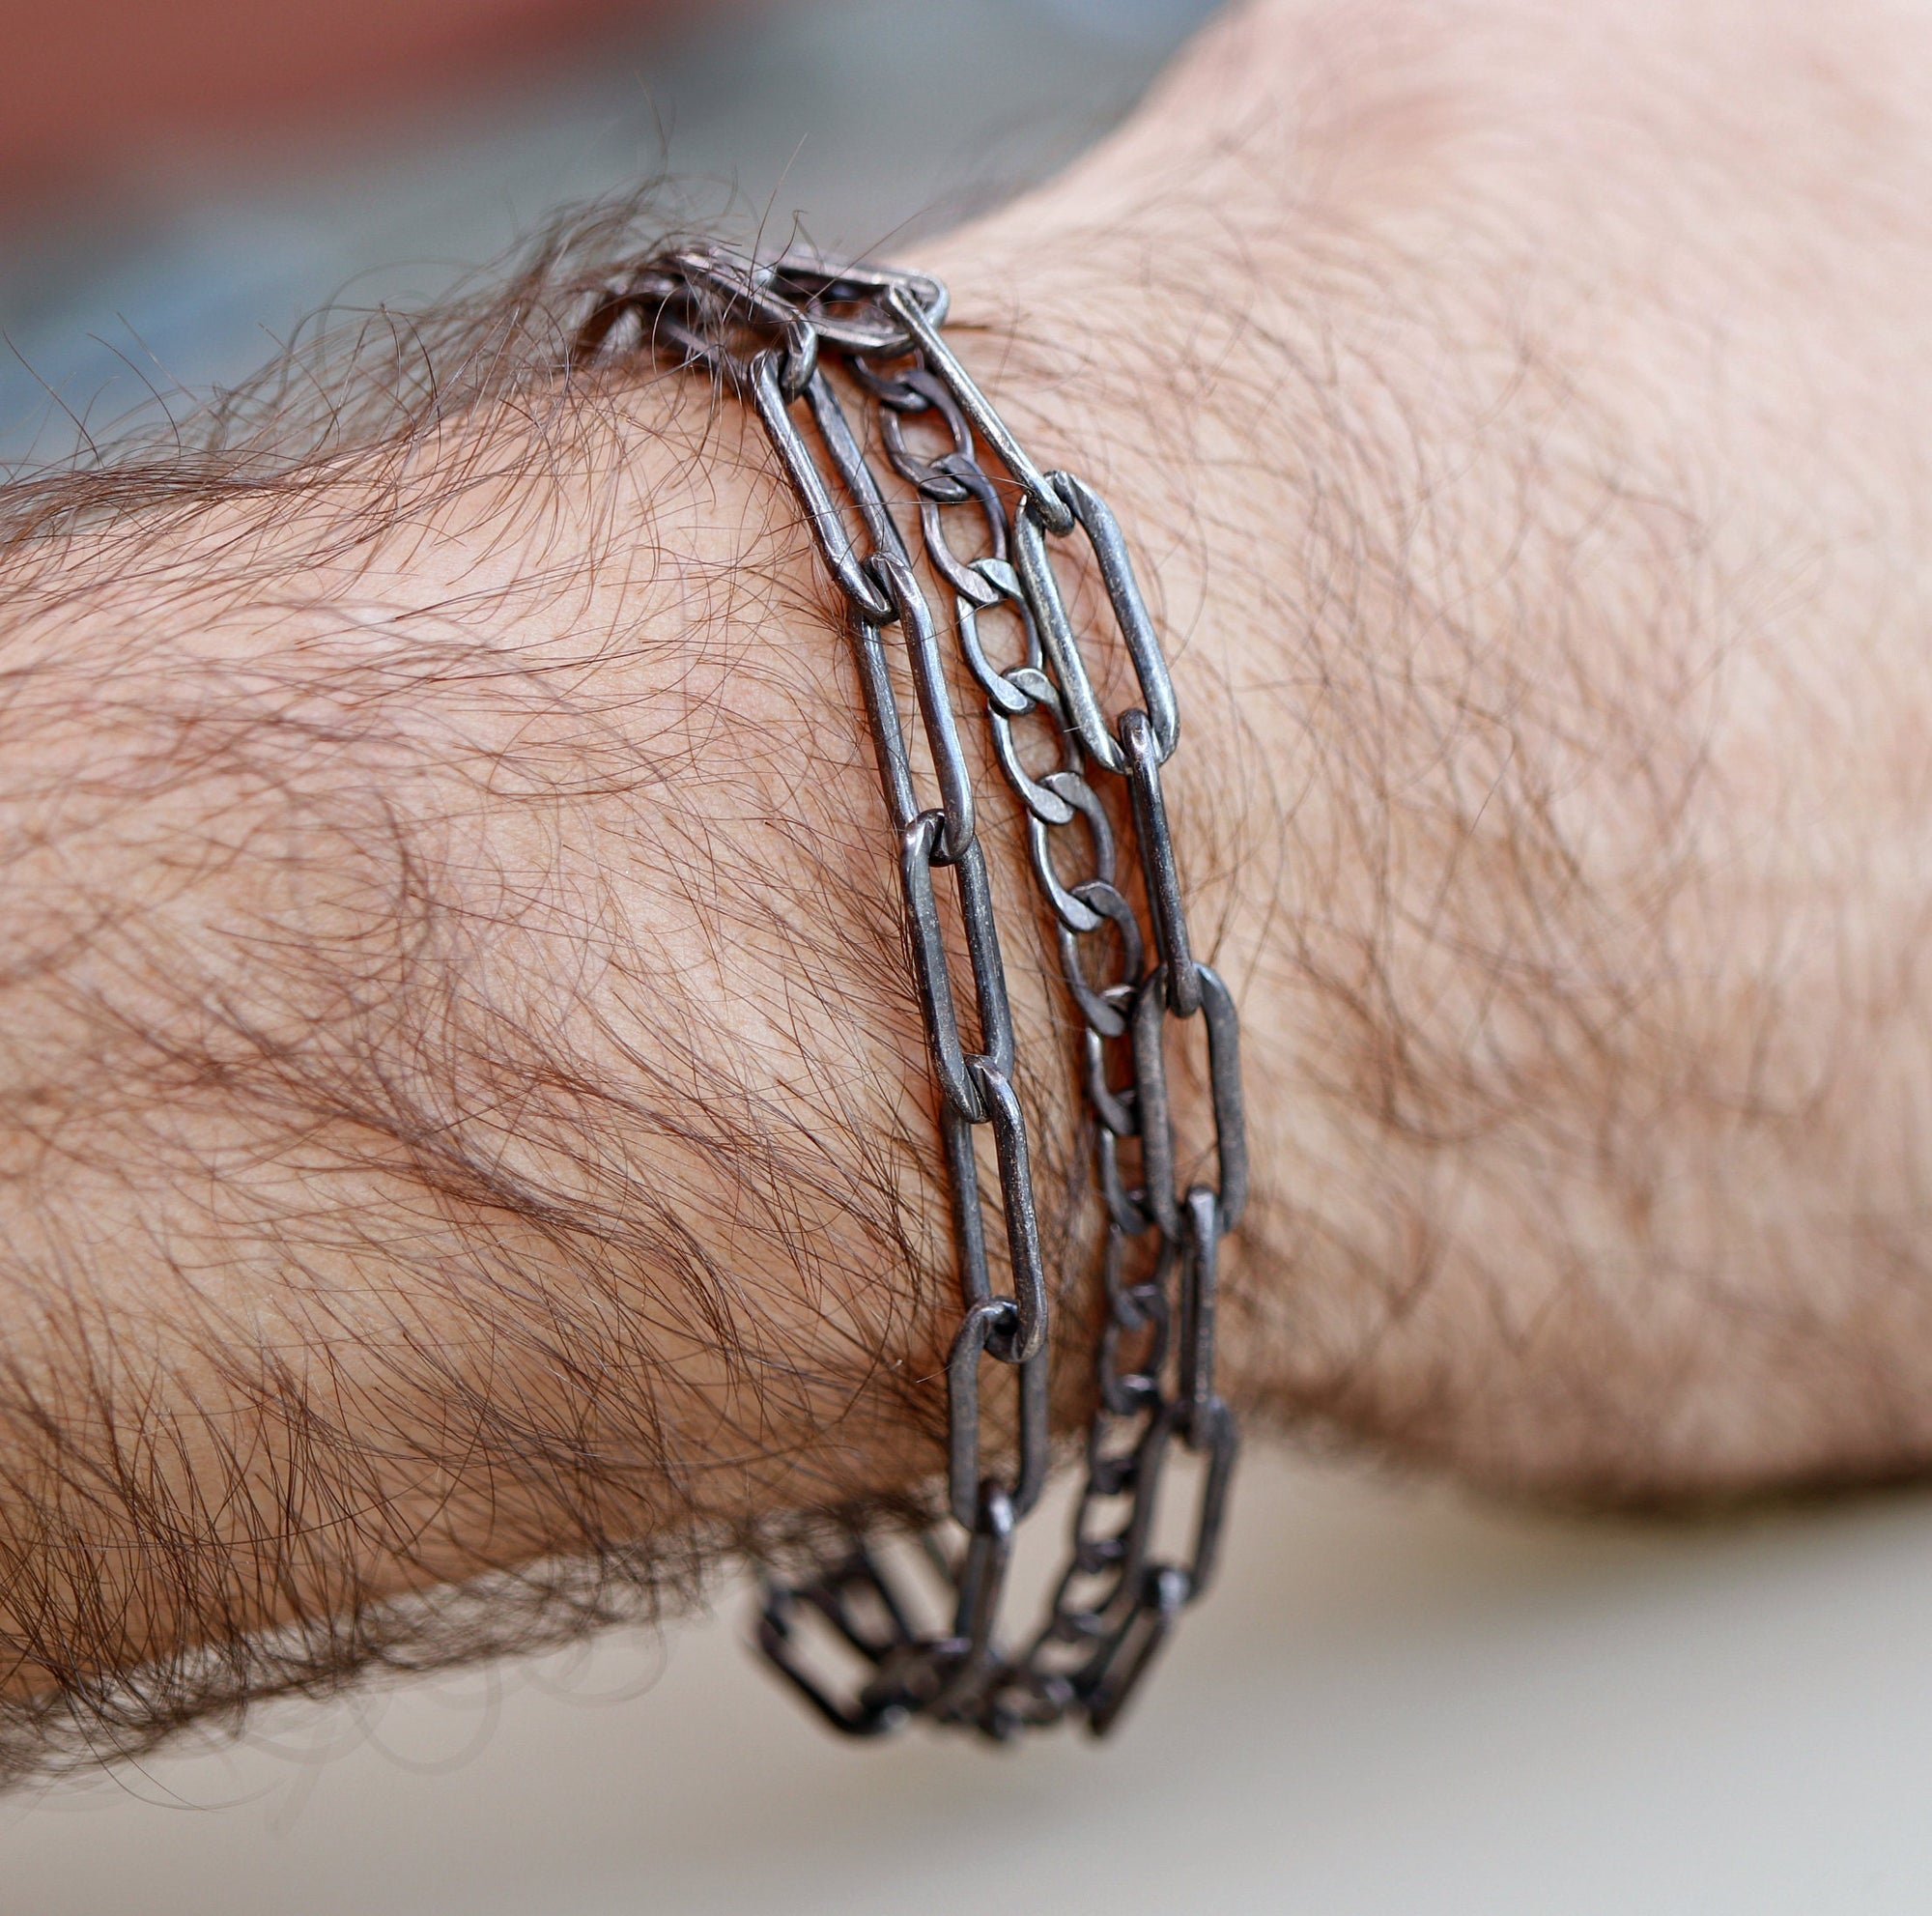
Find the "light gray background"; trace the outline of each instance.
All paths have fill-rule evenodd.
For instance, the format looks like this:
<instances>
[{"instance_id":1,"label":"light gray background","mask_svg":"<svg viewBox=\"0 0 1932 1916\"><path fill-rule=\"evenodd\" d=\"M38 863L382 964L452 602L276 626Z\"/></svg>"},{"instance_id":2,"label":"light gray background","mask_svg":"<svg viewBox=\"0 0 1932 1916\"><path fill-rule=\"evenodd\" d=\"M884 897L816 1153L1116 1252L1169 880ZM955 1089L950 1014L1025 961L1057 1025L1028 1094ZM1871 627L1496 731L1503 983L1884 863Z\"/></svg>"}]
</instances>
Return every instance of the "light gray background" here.
<instances>
[{"instance_id":1,"label":"light gray background","mask_svg":"<svg viewBox=\"0 0 1932 1916\"><path fill-rule=\"evenodd\" d=\"M1120 1910L1605 1915L1881 1916L1932 1910L1932 1503L1907 1497L1698 1529L1573 1525L1500 1512L1306 1461L1258 1455L1240 1484L1224 1586L1181 1639L1122 1737L1100 1749L1068 1739L1002 1755L921 1740L854 1751L821 1736L739 1652L743 1593L668 1643L614 1638L587 1652L263 1716L243 1748L175 1756L0 1811L0 1916L615 1916L615 1911L1087 1915ZM750 218L804 212L824 242L865 244L1045 169L1109 122L1205 7L1197 0L801 0L781 17L738 19L670 45L610 43L577 75L442 114L431 129L296 152L241 181L179 172L122 204L16 241L0 292L0 325L22 356L0 366L0 457L71 443L70 415L111 419L150 384L194 387L242 372L319 300L421 296L503 248L549 206L668 167Z\"/></svg>"}]
</instances>

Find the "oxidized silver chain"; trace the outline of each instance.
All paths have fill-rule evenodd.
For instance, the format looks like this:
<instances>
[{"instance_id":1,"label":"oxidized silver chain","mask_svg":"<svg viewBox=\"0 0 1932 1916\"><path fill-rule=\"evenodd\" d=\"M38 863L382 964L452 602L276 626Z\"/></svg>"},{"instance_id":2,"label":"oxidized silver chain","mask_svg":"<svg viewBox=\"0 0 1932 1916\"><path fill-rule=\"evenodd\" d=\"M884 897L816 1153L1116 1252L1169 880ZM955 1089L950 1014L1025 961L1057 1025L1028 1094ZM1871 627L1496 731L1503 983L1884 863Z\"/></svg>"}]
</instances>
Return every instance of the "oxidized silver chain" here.
<instances>
[{"instance_id":1,"label":"oxidized silver chain","mask_svg":"<svg viewBox=\"0 0 1932 1916\"><path fill-rule=\"evenodd\" d=\"M949 295L932 277L792 254L767 266L706 246L665 253L603 288L573 336L580 361L643 352L710 369L754 407L843 599L897 853L904 905L935 1080L962 1310L948 1362L950 1518L962 1536L921 1539L946 1593L945 1628L927 1630L872 1541L856 1539L797 1583L767 1582L758 1641L772 1662L838 1730L870 1736L918 1717L1004 1738L1071 1717L1105 1732L1172 1628L1211 1577L1238 1440L1213 1380L1217 1252L1243 1209L1247 1177L1235 1008L1223 980L1192 955L1160 771L1177 747L1179 718L1167 667L1113 513L1086 483L1031 461L941 335ZM835 366L873 410L876 443L917 496L925 566L952 600L952 636L983 699L996 759L1023 810L1032 867L1053 925L1079 1037L1097 1186L1106 1215L1094 1397L1069 1560L1033 1635L1009 1638L999 1619L1016 1523L1037 1502L1049 1469L1048 1304L999 935L940 631L903 536L830 377ZM1111 723L1101 707L1055 569L1051 542L1079 532L1090 550L1142 699ZM1179 1188L1166 1062L1167 1026L1200 1014L1206 1028L1218 1183ZM1184 1560L1155 1557L1156 1498L1176 1444L1205 1460ZM1017 1370L1017 1457L1002 1471L982 1446L981 1392L996 1366ZM939 800L922 805L885 637L897 627ZM991 1127L1011 1290L994 1293L975 1131ZM980 1045L968 1051L938 902L939 872L952 873ZM859 1679L841 1690L813 1673L805 1640L810 1618L858 1660ZM997 665L982 644L980 622L996 615L1012 620L1019 663ZM1057 765L1032 770L1014 733L1028 720L1052 732ZM1117 843L1123 827L1134 840L1147 923L1122 887ZM912 417L943 429L951 448L925 458L906 441ZM1077 824L1087 843L1086 876L1066 879L1064 836ZM1127 801L1111 809L1094 786L1103 773ZM1005 472L1004 488L980 464L983 447ZM1139 1154L1132 1183L1122 1149Z\"/></svg>"}]
</instances>

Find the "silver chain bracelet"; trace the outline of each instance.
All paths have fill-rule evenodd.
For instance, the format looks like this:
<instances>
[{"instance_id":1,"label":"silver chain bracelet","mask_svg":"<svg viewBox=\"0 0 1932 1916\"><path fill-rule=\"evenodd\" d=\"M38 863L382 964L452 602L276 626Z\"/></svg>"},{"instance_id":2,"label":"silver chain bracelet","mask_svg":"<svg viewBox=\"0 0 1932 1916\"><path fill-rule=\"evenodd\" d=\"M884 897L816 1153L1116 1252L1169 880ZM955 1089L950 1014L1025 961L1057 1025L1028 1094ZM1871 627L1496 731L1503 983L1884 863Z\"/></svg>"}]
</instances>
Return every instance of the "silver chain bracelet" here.
<instances>
[{"instance_id":1,"label":"silver chain bracelet","mask_svg":"<svg viewBox=\"0 0 1932 1916\"><path fill-rule=\"evenodd\" d=\"M1213 1381L1218 1244L1239 1220L1248 1185L1235 1008L1223 980L1191 952L1160 773L1178 744L1179 715L1167 667L1113 513L1082 480L1031 461L942 337L949 295L932 277L792 254L768 265L702 246L664 253L603 288L572 336L580 363L642 353L709 370L754 407L844 600L870 730L897 844L904 905L934 1074L963 1312L948 1358L949 1514L964 1540L930 1531L921 1542L943 1586L950 1628L922 1631L903 1587L870 1540L855 1539L796 1583L768 1581L758 1629L763 1653L831 1725L855 1736L885 1733L917 1717L1004 1739L1072 1717L1106 1732L1185 1607L1209 1584L1237 1446L1236 1424ZM1024 811L1031 864L1053 924L1078 1032L1096 1182L1107 1217L1094 1395L1070 1553L1042 1623L1016 1639L999 1627L1015 1527L1038 1501L1049 1465L1048 1303L999 935L940 632L909 550L830 376L835 366L869 408L876 444L918 500L923 555L932 582L953 595L952 637L984 700L995 758ZM1055 571L1050 542L1079 531L1090 548L1143 700L1110 724L1100 706ZM1218 1186L1179 1187L1166 1068L1166 1026L1200 1014L1206 1026ZM1185 1561L1154 1556L1155 1501L1174 1444L1204 1459ZM989 1364L1018 1371L1018 1456L1003 1474L981 1450L981 1398ZM922 806L886 643L898 628L940 802ZM936 890L940 871L952 873L980 1048L966 1049ZM993 1292L975 1132L991 1126L1011 1290ZM813 1618L859 1662L863 1676L842 1695L811 1673L805 1633ZM1031 715L1057 733L1058 769L1028 770L1013 729ZM1014 618L1025 657L1003 668L981 646L980 622L995 613ZM922 415L950 434L952 449L925 459L906 443L904 421ZM1054 850L1076 820L1089 844L1088 876L1067 883ZM1147 923L1118 881L1120 830L1133 837ZM1102 773L1126 787L1111 809L1090 780ZM950 533L969 529L980 556L962 558ZM979 462L983 447L1006 472L1004 492ZM1089 969L1113 945L1112 983ZM1136 1183L1121 1164L1126 1144L1139 1152Z\"/></svg>"}]
</instances>

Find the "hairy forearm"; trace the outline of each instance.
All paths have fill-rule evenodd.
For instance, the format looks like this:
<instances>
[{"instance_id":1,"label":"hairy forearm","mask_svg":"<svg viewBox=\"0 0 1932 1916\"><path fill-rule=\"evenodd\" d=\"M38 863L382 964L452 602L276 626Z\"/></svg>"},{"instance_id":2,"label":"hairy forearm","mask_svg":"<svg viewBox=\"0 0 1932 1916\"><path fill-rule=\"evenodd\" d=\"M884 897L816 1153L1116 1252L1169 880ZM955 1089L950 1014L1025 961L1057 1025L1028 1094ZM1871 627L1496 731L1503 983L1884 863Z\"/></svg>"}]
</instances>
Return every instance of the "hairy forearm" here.
<instances>
[{"instance_id":1,"label":"hairy forearm","mask_svg":"<svg viewBox=\"0 0 1932 1916\"><path fill-rule=\"evenodd\" d=\"M923 1042L901 951L891 852L833 606L755 437L697 381L633 368L572 378L531 366L258 481L244 465L54 484L21 500L7 569L0 806L10 901L4 985L8 1251L0 1305L0 1542L20 1708L64 1693L149 1730L175 1705L516 1640L682 1587L705 1556L840 1507L917 1501L938 1463L948 1263ZM973 365L1037 449L1114 498L1156 585L1191 737L1175 801L1194 923L1243 1001L1256 1197L1228 1273L1226 1355L1241 1403L1512 1485L1627 1498L1916 1469L1929 1438L1919 1217L1926 1053L1915 745L1932 713L1912 550L1909 319L1849 235L1896 212L1865 205L1803 238L1846 301L1777 302L1791 253L1749 243L1755 176L1742 160L1675 168L1699 116L1612 114L1591 34L1495 5L1443 32L1424 12L1264 9L1206 53L1143 123L1058 188L940 246ZM1028 1078L1063 1313L1080 1324L1094 1221L1067 1088ZM1059 1056L1050 958L1022 938L1008 954L1028 1057ZM1005 924L1028 924L1015 820L990 817ZM1819 367L1854 306L1885 392ZM1801 118L1820 80L1766 56L1765 110ZM1674 233L1746 233L1715 267Z\"/></svg>"},{"instance_id":2,"label":"hairy forearm","mask_svg":"<svg viewBox=\"0 0 1932 1916\"><path fill-rule=\"evenodd\" d=\"M561 422L505 407L453 423L391 487L384 455L355 455L298 497L278 488L159 527L77 535L15 595L9 794L17 946L9 956L13 1145L8 1519L32 1517L12 1588L46 1605L19 1621L28 1654L114 1667L180 1645L564 1553L677 1554L694 1533L908 1482L881 1466L874 1370L919 1351L928 1196L899 1158L920 1065L860 741L850 735L838 643L771 487L745 470L706 393L678 385L572 400Z\"/></svg>"}]
</instances>

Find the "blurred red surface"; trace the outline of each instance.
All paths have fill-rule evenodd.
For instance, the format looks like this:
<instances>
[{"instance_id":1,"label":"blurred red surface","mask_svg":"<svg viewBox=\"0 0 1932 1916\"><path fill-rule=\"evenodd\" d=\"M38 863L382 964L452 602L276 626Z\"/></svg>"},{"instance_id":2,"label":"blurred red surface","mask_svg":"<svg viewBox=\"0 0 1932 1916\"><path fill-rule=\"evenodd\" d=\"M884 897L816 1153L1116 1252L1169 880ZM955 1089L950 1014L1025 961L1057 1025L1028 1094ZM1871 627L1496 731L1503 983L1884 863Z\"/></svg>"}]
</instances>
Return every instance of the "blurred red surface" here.
<instances>
[{"instance_id":1,"label":"blurred red surface","mask_svg":"<svg viewBox=\"0 0 1932 1916\"><path fill-rule=\"evenodd\" d=\"M175 157L301 132L401 104L568 55L600 27L629 18L673 22L702 8L706 0L0 0L0 201L23 201L97 186Z\"/></svg>"}]
</instances>

